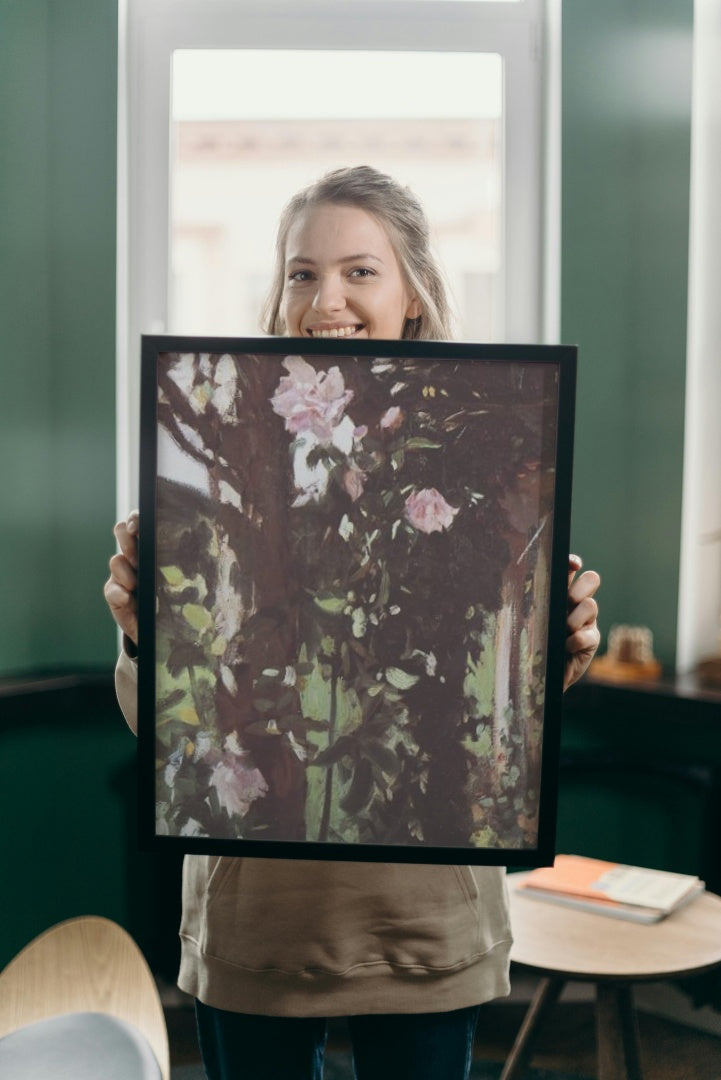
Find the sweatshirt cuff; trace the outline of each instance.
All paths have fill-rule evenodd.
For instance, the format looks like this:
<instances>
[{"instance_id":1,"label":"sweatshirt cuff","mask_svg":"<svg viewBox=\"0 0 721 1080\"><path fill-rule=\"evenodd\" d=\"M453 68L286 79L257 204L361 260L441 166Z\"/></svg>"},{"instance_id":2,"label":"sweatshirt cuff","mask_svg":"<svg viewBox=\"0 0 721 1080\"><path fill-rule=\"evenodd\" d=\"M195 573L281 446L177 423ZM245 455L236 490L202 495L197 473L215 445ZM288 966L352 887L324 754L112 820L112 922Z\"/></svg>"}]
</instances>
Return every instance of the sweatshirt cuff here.
<instances>
[{"instance_id":1,"label":"sweatshirt cuff","mask_svg":"<svg viewBox=\"0 0 721 1080\"><path fill-rule=\"evenodd\" d=\"M123 652L128 658L137 663L138 653L138 649L134 642L125 634L122 635L122 646Z\"/></svg>"}]
</instances>

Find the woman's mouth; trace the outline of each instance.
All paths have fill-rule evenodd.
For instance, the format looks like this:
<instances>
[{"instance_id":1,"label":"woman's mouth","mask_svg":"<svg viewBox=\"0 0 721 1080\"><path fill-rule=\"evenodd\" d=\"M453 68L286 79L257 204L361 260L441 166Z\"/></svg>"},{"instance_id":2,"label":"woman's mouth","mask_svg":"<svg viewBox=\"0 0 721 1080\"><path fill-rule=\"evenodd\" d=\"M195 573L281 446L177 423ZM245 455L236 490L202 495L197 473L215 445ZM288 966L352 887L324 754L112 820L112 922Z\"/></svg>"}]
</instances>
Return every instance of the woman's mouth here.
<instances>
[{"instance_id":1,"label":"woman's mouth","mask_svg":"<svg viewBox=\"0 0 721 1080\"><path fill-rule=\"evenodd\" d=\"M308 335L314 338L343 338L352 336L363 329L364 324L351 324L353 325L330 327L314 327L308 328Z\"/></svg>"}]
</instances>

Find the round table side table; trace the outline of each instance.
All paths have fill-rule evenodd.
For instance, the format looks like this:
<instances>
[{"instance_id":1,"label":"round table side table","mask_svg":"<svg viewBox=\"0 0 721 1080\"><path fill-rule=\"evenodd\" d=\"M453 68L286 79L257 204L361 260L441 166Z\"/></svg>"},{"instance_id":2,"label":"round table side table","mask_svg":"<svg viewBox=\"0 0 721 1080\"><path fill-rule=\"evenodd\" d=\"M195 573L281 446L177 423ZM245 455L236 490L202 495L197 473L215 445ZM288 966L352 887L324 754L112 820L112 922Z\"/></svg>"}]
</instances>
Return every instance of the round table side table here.
<instances>
[{"instance_id":1,"label":"round table side table","mask_svg":"<svg viewBox=\"0 0 721 1080\"><path fill-rule=\"evenodd\" d=\"M543 1021L557 1001L566 981L594 982L596 991L596 1025L599 1080L643 1080L639 1051L637 1023L633 1007L632 984L695 975L721 966L721 898L707 891L657 923L645 924L583 911L527 897L519 886L527 874L515 873L507 875L514 942L510 960L542 976L501 1075L501 1080L520 1080L530 1061L535 1039Z\"/></svg>"}]
</instances>

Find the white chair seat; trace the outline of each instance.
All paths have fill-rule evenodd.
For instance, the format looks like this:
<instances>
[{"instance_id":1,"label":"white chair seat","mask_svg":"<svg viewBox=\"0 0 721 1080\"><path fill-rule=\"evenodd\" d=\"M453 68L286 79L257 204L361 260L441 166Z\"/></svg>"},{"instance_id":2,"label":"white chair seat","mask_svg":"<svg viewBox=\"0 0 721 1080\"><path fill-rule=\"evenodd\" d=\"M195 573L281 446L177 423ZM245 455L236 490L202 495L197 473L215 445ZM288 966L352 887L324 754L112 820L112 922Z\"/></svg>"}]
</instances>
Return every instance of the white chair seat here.
<instances>
[{"instance_id":1,"label":"white chair seat","mask_svg":"<svg viewBox=\"0 0 721 1080\"><path fill-rule=\"evenodd\" d=\"M16 1080L161 1080L161 1070L148 1042L142 1034L131 1025L115 1017L97 1013L84 1012L67 1014L37 1021L0 1038L0 1077Z\"/></svg>"}]
</instances>

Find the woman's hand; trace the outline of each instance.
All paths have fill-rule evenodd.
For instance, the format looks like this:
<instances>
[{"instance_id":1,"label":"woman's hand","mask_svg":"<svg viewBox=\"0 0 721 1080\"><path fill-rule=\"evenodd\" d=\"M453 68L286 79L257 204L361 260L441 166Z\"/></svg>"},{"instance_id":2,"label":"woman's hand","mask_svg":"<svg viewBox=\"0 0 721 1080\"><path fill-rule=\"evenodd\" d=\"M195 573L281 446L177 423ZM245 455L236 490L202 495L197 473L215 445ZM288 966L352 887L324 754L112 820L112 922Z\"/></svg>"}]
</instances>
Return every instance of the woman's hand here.
<instances>
[{"instance_id":1,"label":"woman's hand","mask_svg":"<svg viewBox=\"0 0 721 1080\"><path fill-rule=\"evenodd\" d=\"M576 579L576 574L582 567L582 560L577 555L569 555L568 587L568 608L566 649L567 655L563 687L564 691L580 679L587 669L600 643L600 633L597 626L598 605L593 597L601 583L599 575L594 571L586 571Z\"/></svg>"},{"instance_id":2,"label":"woman's hand","mask_svg":"<svg viewBox=\"0 0 721 1080\"><path fill-rule=\"evenodd\" d=\"M104 587L104 595L114 619L125 635L136 645L138 641L137 588L139 514L137 510L130 512L127 520L116 523L113 531L121 551L109 560L110 576Z\"/></svg>"}]
</instances>

